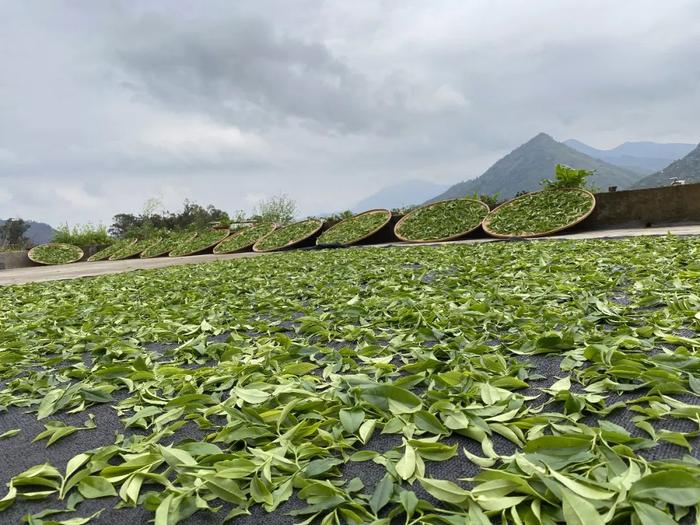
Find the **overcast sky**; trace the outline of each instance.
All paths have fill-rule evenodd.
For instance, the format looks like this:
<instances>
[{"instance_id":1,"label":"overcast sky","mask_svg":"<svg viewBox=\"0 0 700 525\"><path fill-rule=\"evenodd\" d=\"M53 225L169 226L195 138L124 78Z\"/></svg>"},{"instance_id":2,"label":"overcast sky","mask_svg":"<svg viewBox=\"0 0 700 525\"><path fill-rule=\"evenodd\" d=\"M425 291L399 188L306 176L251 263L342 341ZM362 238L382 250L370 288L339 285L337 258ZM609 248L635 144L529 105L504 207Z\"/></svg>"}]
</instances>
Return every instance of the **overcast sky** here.
<instances>
[{"instance_id":1,"label":"overcast sky","mask_svg":"<svg viewBox=\"0 0 700 525\"><path fill-rule=\"evenodd\" d=\"M449 184L477 176L493 162L542 130L561 140L576 138L596 147L612 147L629 139L695 143L700 140L700 1L581 0L332 1L78 1L0 0L0 218L18 216L52 223L109 222L115 212L140 212L146 199L158 196L168 209L177 209L185 198L227 210L250 209L261 198L285 192L299 203L301 214L346 209L381 187L414 178Z\"/></svg>"}]
</instances>

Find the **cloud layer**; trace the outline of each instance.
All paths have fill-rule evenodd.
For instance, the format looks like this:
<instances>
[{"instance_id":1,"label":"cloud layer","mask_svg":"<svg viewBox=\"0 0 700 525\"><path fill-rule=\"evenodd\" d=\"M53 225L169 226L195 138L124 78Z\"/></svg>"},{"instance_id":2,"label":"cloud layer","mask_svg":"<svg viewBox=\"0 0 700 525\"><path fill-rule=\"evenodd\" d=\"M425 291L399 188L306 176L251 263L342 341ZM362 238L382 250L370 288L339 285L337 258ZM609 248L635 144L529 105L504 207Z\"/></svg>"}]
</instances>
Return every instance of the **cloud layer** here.
<instances>
[{"instance_id":1,"label":"cloud layer","mask_svg":"<svg viewBox=\"0 0 700 525\"><path fill-rule=\"evenodd\" d=\"M0 217L19 216L52 222L108 222L115 212L138 211L149 197L158 196L172 210L188 198L229 210L250 209L258 198L284 192L297 200L303 213L345 209L380 187L413 178L452 183L479 175L490 163L542 130L562 139L574 137L601 148L629 140L698 142L700 115L700 62L696 58L700 32L700 3L693 1L562 1L310 2L187 2L177 0L145 3L0 2L0 48L4 56L0 88Z\"/></svg>"}]
</instances>

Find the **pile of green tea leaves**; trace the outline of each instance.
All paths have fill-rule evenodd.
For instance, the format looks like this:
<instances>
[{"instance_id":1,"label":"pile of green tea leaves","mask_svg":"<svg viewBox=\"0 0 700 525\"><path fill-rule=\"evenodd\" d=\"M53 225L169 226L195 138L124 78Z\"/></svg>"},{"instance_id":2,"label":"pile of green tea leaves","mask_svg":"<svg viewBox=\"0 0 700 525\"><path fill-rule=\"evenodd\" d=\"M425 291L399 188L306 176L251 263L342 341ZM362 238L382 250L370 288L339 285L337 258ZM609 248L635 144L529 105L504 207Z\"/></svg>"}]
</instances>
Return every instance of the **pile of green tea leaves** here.
<instances>
[{"instance_id":1,"label":"pile of green tea leaves","mask_svg":"<svg viewBox=\"0 0 700 525\"><path fill-rule=\"evenodd\" d=\"M213 247L226 238L231 232L227 229L223 230L210 230L197 232L197 235L187 240L182 241L168 254L172 257L177 256L184 256L194 254L208 249Z\"/></svg>"},{"instance_id":2,"label":"pile of green tea leaves","mask_svg":"<svg viewBox=\"0 0 700 525\"><path fill-rule=\"evenodd\" d=\"M33 247L29 253L29 258L33 261L44 265L65 264L79 261L83 256L83 252L81 248L70 244L60 243L49 243Z\"/></svg>"},{"instance_id":3,"label":"pile of green tea leaves","mask_svg":"<svg viewBox=\"0 0 700 525\"><path fill-rule=\"evenodd\" d=\"M121 250L134 243L136 241L133 239L121 239L94 254L87 259L88 262L93 262L106 260L113 255Z\"/></svg>"},{"instance_id":4,"label":"pile of green tea leaves","mask_svg":"<svg viewBox=\"0 0 700 525\"><path fill-rule=\"evenodd\" d=\"M234 233L229 237L217 245L214 249L214 253L232 253L248 249L260 239L271 233L277 227L273 224L258 224L244 228Z\"/></svg>"},{"instance_id":5,"label":"pile of green tea leaves","mask_svg":"<svg viewBox=\"0 0 700 525\"><path fill-rule=\"evenodd\" d=\"M319 219L309 219L291 224L275 230L255 243L253 248L257 251L272 251L290 247L306 239L321 227L323 221Z\"/></svg>"},{"instance_id":6,"label":"pile of green tea leaves","mask_svg":"<svg viewBox=\"0 0 700 525\"><path fill-rule=\"evenodd\" d=\"M129 244L127 244L109 257L110 261L121 260L136 256L142 253L146 249L152 246L160 241L160 239L141 239Z\"/></svg>"},{"instance_id":7,"label":"pile of green tea leaves","mask_svg":"<svg viewBox=\"0 0 700 525\"><path fill-rule=\"evenodd\" d=\"M594 198L586 192L576 189L566 190L546 190L525 195L506 203L490 213L484 222L484 228L488 231L505 236L524 237L541 234L569 226L574 223L591 210L594 205Z\"/></svg>"},{"instance_id":8,"label":"pile of green tea leaves","mask_svg":"<svg viewBox=\"0 0 700 525\"><path fill-rule=\"evenodd\" d=\"M177 247L181 243L191 240L197 233L190 231L183 231L181 232L171 232L164 235L161 239L145 248L140 255L141 258L152 258L166 255Z\"/></svg>"},{"instance_id":9,"label":"pile of green tea leaves","mask_svg":"<svg viewBox=\"0 0 700 525\"><path fill-rule=\"evenodd\" d=\"M373 233L387 222L391 217L391 212L388 210L372 210L344 220L333 226L321 234L316 242L318 245L331 244L349 245Z\"/></svg>"},{"instance_id":10,"label":"pile of green tea leaves","mask_svg":"<svg viewBox=\"0 0 700 525\"><path fill-rule=\"evenodd\" d=\"M405 239L411 241L434 241L446 239L465 234L479 226L488 213L488 207L478 201L471 199L454 199L439 202L416 209L406 216L397 224L396 233Z\"/></svg>"},{"instance_id":11,"label":"pile of green tea leaves","mask_svg":"<svg viewBox=\"0 0 700 525\"><path fill-rule=\"evenodd\" d=\"M609 241L547 241L309 251L3 288L0 298L0 438L3 456L0 522L43 523L205 523L212 512L232 523L277 523L454 525L502 523L523 524L669 524L696 520L700 498L700 404L700 239L668 237Z\"/></svg>"}]
</instances>

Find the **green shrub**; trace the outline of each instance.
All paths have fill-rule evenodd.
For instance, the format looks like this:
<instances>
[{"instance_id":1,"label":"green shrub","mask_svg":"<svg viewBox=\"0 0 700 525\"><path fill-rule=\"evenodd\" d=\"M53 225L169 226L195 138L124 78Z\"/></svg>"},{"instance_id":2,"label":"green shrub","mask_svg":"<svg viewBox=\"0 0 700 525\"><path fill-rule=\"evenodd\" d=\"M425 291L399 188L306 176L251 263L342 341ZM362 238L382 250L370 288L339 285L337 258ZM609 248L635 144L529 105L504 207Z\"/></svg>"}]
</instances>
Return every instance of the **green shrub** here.
<instances>
[{"instance_id":1,"label":"green shrub","mask_svg":"<svg viewBox=\"0 0 700 525\"><path fill-rule=\"evenodd\" d=\"M102 225L95 226L91 224L75 225L72 228L66 223L57 227L53 238L53 242L58 243L72 244L77 246L100 245L109 245L113 243L115 239L109 235L106 227Z\"/></svg>"},{"instance_id":2,"label":"green shrub","mask_svg":"<svg viewBox=\"0 0 700 525\"><path fill-rule=\"evenodd\" d=\"M578 169L561 164L557 164L555 168L555 176L554 180L543 179L540 184L546 189L584 188L586 185L586 179L596 173L592 170Z\"/></svg>"}]
</instances>

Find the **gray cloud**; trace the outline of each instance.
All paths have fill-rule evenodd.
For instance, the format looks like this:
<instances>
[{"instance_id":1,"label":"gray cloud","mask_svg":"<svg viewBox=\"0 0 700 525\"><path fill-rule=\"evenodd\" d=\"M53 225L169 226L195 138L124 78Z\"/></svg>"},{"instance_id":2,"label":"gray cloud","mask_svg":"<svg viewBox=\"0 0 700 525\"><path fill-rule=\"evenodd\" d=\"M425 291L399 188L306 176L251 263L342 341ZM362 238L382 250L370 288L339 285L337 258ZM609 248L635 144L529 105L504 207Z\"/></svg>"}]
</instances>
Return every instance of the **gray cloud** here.
<instances>
[{"instance_id":1,"label":"gray cloud","mask_svg":"<svg viewBox=\"0 0 700 525\"><path fill-rule=\"evenodd\" d=\"M4 52L0 86L0 215L17 215L51 221L108 221L115 212L139 210L146 198L160 194L171 209L186 197L229 209L250 208L257 197L284 191L298 200L303 212L347 208L377 187L411 179L455 182L478 175L492 162L541 130L563 139L574 137L603 148L628 140L697 141L700 116L700 64L695 57L700 36L700 5L694 1L608 1L398 2L193 2L183 0L141 3L4 2L0 4L0 51Z\"/></svg>"}]
</instances>

